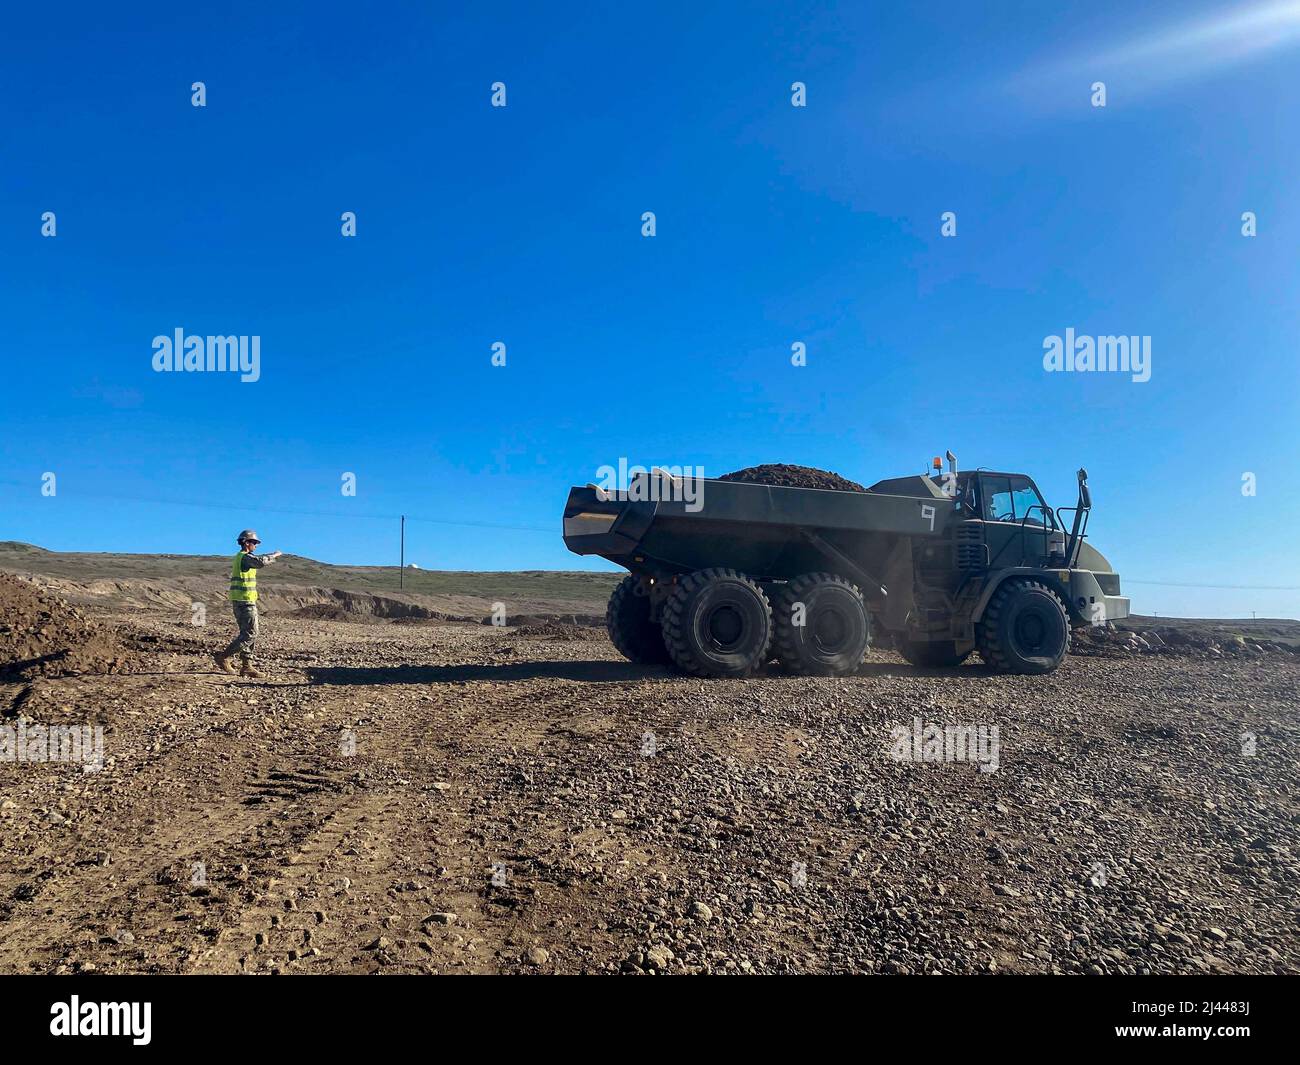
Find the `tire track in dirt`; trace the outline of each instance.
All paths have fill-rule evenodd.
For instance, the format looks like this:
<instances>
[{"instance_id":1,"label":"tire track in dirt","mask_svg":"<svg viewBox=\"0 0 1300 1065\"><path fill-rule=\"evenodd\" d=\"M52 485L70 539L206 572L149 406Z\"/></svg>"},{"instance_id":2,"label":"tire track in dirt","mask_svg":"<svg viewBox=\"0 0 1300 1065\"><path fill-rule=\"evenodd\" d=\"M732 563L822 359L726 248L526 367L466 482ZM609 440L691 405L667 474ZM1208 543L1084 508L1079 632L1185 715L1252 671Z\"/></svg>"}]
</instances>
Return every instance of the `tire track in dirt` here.
<instances>
[{"instance_id":1,"label":"tire track in dirt","mask_svg":"<svg viewBox=\"0 0 1300 1065\"><path fill-rule=\"evenodd\" d=\"M190 953L216 932L233 900L247 892L260 856L291 843L296 832L267 801L291 788L329 803L337 788L328 776L305 777L294 769L315 742L300 734L279 749L236 740L230 745L250 763L248 774L194 777L190 767L196 744L177 742L111 784L110 797L129 796L134 827L129 847L114 846L108 862L92 862L76 856L107 845L113 829L111 811L82 811L63 829L37 841L35 850L22 860L27 867L44 867L29 898L21 883L13 891L19 898L0 927L0 971L57 971L69 961L78 972L120 967L170 972L185 965ZM184 777L198 794L179 805L172 805L162 791L163 784ZM121 721L115 749L146 746L152 735L136 735L133 721ZM233 733L258 722L259 710L246 710L223 727ZM221 697L244 687L214 680ZM240 762L227 751L227 766Z\"/></svg>"},{"instance_id":2,"label":"tire track in dirt","mask_svg":"<svg viewBox=\"0 0 1300 1065\"><path fill-rule=\"evenodd\" d=\"M383 707L358 737L358 750L392 776L392 790L364 805L342 809L295 853L262 899L222 934L222 950L208 953L196 971L304 970L494 972L517 966L550 914L591 889L546 855L573 847L567 827L567 805L547 819L537 818L533 798L511 784L512 767L502 762L502 751L529 751L559 736L553 717L586 713L590 695L578 683L543 694L519 692L511 686L474 684L468 692L458 686L430 697L426 688L402 685L386 692ZM349 693L342 687L326 698L345 705ZM346 908L347 920L334 920L333 906ZM577 899L579 910L604 910ZM517 830L523 818L529 822L526 836ZM291 897L294 909L281 912Z\"/></svg>"},{"instance_id":3,"label":"tire track in dirt","mask_svg":"<svg viewBox=\"0 0 1300 1065\"><path fill-rule=\"evenodd\" d=\"M297 839L295 847L269 872L243 905L227 910L211 944L185 971L198 973L277 972L298 961L309 967L315 958L327 959L332 971L349 971L349 953L357 946L344 921L329 912L335 891L328 878L343 853L350 849L363 824L374 816L387 817L396 797L361 793L283 812L303 825L318 821L319 826ZM350 891L361 891L385 875L382 865L373 861L343 862ZM344 873L340 868L336 880L343 881Z\"/></svg>"},{"instance_id":4,"label":"tire track in dirt","mask_svg":"<svg viewBox=\"0 0 1300 1065\"><path fill-rule=\"evenodd\" d=\"M477 700L473 714L459 715L451 727L460 739L431 743L420 688L403 686L387 692L375 717L356 733L357 753L383 785L380 790L360 789L326 809L290 800L280 814L307 828L291 853L280 855L278 867L264 878L265 887L244 905L224 914L220 933L191 969L197 972L300 971L369 972L388 967L421 971L447 966L472 971L494 971L493 957L501 946L500 925L486 900L491 864L464 827L457 791L473 795L477 761L467 757L466 735L476 749L488 753L509 715L508 701ZM326 717L351 710L347 687L318 689L317 713ZM282 792L286 774L273 772L263 793L272 802L292 799ZM457 914L442 925L433 914Z\"/></svg>"}]
</instances>

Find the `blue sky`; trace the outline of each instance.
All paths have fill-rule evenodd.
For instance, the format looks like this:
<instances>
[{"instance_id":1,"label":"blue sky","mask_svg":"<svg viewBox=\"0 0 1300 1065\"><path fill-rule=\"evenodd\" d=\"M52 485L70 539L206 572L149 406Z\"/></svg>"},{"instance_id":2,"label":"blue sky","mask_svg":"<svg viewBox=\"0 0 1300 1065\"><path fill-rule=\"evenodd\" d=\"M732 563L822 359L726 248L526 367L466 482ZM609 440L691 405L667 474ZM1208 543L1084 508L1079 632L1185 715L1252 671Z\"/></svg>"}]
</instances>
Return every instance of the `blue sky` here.
<instances>
[{"instance_id":1,"label":"blue sky","mask_svg":"<svg viewBox=\"0 0 1300 1065\"><path fill-rule=\"evenodd\" d=\"M1094 541L1124 574L1136 610L1169 614L1300 616L1295 470L1300 462L1298 123L1300 12L1243 4L1059 4L501 5L448 13L439 5L48 6L10 11L0 51L0 299L7 392L0 445L0 536L64 550L226 552L238 527L256 524L268 546L335 562L394 562L398 512L429 520L408 523L408 558L432 569L583 568L558 536L564 495L608 462L703 465L707 476L768 460L827 467L864 482L915 471L947 447L966 465L1026 471L1057 506L1072 504L1075 468L1092 473ZM261 378L153 372L151 338L174 331L261 337ZM1065 332L1151 336L1152 375L1045 373L1043 339ZM342 212L357 213L357 237L340 236ZM807 107L791 107L792 82L807 84ZM956 212L957 236L940 236L942 212ZM207 107L191 107L192 82L206 83ZM1293 590L1181 587L1177 584L1263 585ZM1256 212L1258 236L1242 236L1242 212ZM44 472L57 473L58 496L40 495ZM494 81L506 83L507 107L490 106ZM1091 106L1092 82L1106 82L1106 107ZM807 344L807 367L789 363L794 342ZM56 213L57 237L40 235L45 211ZM356 497L340 494L342 473L356 473ZM640 235L644 211L656 213L657 235ZM506 367L489 364L496 341L507 344ZM1242 473L1257 474L1257 495L1242 496Z\"/></svg>"}]
</instances>

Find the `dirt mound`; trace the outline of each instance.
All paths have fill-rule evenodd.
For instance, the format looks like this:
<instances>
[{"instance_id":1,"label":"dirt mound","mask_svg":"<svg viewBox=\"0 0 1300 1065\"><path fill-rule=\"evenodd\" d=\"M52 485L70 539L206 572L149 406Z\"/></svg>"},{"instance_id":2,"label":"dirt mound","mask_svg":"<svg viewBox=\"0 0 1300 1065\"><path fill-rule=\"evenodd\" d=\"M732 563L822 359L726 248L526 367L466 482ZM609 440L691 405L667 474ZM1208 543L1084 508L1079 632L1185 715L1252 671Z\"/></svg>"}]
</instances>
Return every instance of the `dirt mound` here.
<instances>
[{"instance_id":1,"label":"dirt mound","mask_svg":"<svg viewBox=\"0 0 1300 1065\"><path fill-rule=\"evenodd\" d=\"M1178 657L1215 658L1246 657L1273 654L1297 654L1297 648L1284 642L1248 637L1239 633L1190 630L1178 627L1163 627L1146 630L1112 628L1108 626L1093 626L1074 630L1072 641L1072 653L1086 656L1113 657L1153 654Z\"/></svg>"},{"instance_id":2,"label":"dirt mound","mask_svg":"<svg viewBox=\"0 0 1300 1065\"><path fill-rule=\"evenodd\" d=\"M605 619L603 615L572 614L521 614L508 616L504 625L517 632L521 628L534 628L547 625L558 625L572 627L604 627ZM481 619L481 624L488 625L495 624L492 617Z\"/></svg>"},{"instance_id":3,"label":"dirt mound","mask_svg":"<svg viewBox=\"0 0 1300 1065\"><path fill-rule=\"evenodd\" d=\"M288 612L288 616L298 619L340 621L359 623L377 623L383 620L370 612L351 610L343 605L332 603L310 604Z\"/></svg>"},{"instance_id":4,"label":"dirt mound","mask_svg":"<svg viewBox=\"0 0 1300 1065\"><path fill-rule=\"evenodd\" d=\"M791 464L764 464L725 474L717 479L721 480L790 487L861 492L866 491L865 487L833 472Z\"/></svg>"},{"instance_id":5,"label":"dirt mound","mask_svg":"<svg viewBox=\"0 0 1300 1065\"><path fill-rule=\"evenodd\" d=\"M600 633L592 627L555 622L545 622L538 624L529 624L511 628L510 631L513 635L554 640L565 642L572 642L589 640L599 637Z\"/></svg>"},{"instance_id":6,"label":"dirt mound","mask_svg":"<svg viewBox=\"0 0 1300 1065\"><path fill-rule=\"evenodd\" d=\"M139 665L139 657L124 648L113 633L55 596L47 594L28 581L8 574L0 574L0 676L18 678L130 672Z\"/></svg>"},{"instance_id":7,"label":"dirt mound","mask_svg":"<svg viewBox=\"0 0 1300 1065\"><path fill-rule=\"evenodd\" d=\"M439 622L465 620L443 612L400 600L366 593L355 593L339 589L317 589L318 594L330 596L332 601L307 603L289 611L288 616L301 619L343 621L366 623L388 621L406 623Z\"/></svg>"}]
</instances>

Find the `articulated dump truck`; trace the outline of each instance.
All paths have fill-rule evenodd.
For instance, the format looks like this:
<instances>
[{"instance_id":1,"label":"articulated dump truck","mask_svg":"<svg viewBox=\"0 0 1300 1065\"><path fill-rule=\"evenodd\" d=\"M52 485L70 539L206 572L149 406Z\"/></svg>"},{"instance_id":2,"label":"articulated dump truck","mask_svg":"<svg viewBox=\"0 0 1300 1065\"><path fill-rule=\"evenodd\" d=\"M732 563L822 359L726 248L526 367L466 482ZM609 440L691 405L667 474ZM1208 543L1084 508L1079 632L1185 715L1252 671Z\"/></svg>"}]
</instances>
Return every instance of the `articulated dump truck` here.
<instances>
[{"instance_id":1,"label":"articulated dump truck","mask_svg":"<svg viewBox=\"0 0 1300 1065\"><path fill-rule=\"evenodd\" d=\"M612 643L632 662L669 664L698 677L744 677L774 659L797 675L844 676L858 670L873 634L885 634L908 662L921 667L956 667L976 649L989 669L1038 675L1055 669L1069 650L1071 628L1128 617L1129 601L1120 595L1120 579L1103 556L1085 541L1091 503L1085 470L1078 472L1078 505L1052 510L1028 476L982 470L958 472L951 452L946 474L936 458L934 473L879 481L863 492L811 489L699 478L684 492L681 479L663 470L640 473L617 493L592 485L571 489L563 517L564 542L573 553L601 556L630 571L609 600L606 623Z\"/></svg>"}]
</instances>

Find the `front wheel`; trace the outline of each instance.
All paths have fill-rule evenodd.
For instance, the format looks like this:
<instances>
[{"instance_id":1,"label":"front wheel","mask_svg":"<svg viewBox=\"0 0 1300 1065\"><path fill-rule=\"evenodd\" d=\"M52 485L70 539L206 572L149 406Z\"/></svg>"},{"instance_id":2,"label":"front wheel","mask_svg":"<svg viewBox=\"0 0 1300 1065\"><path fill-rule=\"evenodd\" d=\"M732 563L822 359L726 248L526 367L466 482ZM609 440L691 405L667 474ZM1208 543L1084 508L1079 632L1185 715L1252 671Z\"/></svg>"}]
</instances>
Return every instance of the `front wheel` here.
<instances>
[{"instance_id":1,"label":"front wheel","mask_svg":"<svg viewBox=\"0 0 1300 1065\"><path fill-rule=\"evenodd\" d=\"M741 677L749 675L765 661L771 638L771 614L768 600L757 584L738 572L728 569L707 569L692 573L681 579L664 605L662 621L664 643L674 663L684 671L698 676Z\"/></svg>"},{"instance_id":2,"label":"front wheel","mask_svg":"<svg viewBox=\"0 0 1300 1065\"><path fill-rule=\"evenodd\" d=\"M1056 669L1069 650L1070 640L1069 620L1063 603L1045 584L1029 580L1007 580L993 595L977 628L978 647L985 663L995 671L1028 674L1044 674Z\"/></svg>"}]
</instances>

